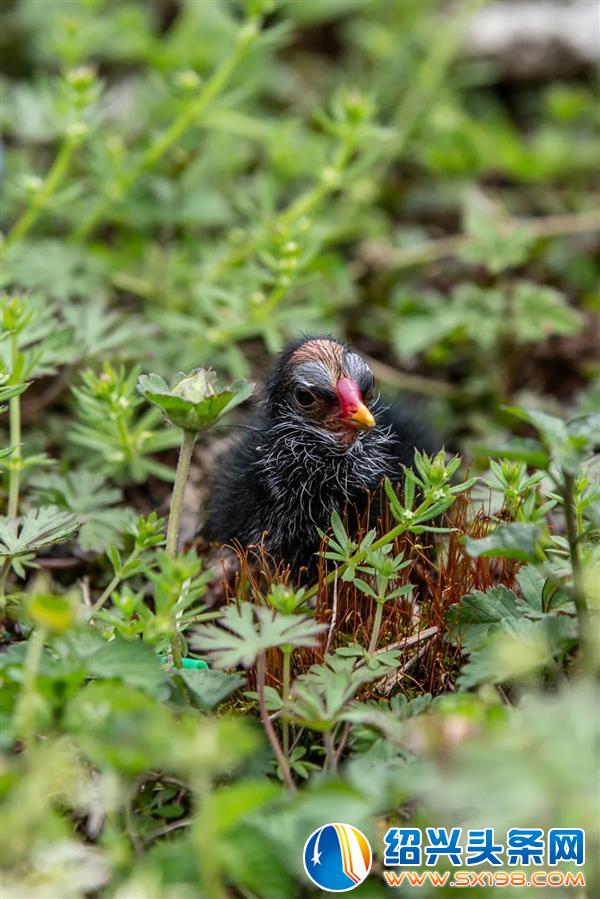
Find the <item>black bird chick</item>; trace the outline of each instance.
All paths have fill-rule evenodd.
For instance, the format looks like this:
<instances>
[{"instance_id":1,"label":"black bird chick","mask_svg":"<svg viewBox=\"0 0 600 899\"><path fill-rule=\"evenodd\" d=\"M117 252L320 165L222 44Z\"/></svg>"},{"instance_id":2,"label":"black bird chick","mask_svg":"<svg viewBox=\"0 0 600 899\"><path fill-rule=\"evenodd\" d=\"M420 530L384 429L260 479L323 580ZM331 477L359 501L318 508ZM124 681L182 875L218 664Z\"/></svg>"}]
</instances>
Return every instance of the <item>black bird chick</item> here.
<instances>
[{"instance_id":1,"label":"black bird chick","mask_svg":"<svg viewBox=\"0 0 600 899\"><path fill-rule=\"evenodd\" d=\"M333 510L342 513L347 507L363 508L369 492L375 489L385 475L398 480L402 464L412 466L415 448L431 452L435 449L428 430L398 408L377 410L373 375L366 361L351 348L330 337L309 337L288 345L279 356L269 376L252 426L220 460L203 534L207 539L224 543L239 542L244 548L262 543L267 552L277 561L285 560L295 571L311 562L320 542L317 529L327 529Z\"/></svg>"}]
</instances>

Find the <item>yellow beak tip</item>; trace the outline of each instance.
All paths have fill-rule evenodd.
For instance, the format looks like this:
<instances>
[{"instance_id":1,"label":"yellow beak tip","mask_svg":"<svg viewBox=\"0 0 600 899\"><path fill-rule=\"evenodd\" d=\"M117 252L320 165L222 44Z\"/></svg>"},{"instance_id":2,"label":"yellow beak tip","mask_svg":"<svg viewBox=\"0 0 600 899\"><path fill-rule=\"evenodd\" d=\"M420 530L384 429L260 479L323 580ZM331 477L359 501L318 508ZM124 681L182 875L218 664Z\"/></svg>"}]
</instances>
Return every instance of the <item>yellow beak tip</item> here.
<instances>
[{"instance_id":1,"label":"yellow beak tip","mask_svg":"<svg viewBox=\"0 0 600 899\"><path fill-rule=\"evenodd\" d=\"M370 429L374 427L376 423L375 418L367 407L363 403L359 407L350 417L351 422L361 429Z\"/></svg>"}]
</instances>

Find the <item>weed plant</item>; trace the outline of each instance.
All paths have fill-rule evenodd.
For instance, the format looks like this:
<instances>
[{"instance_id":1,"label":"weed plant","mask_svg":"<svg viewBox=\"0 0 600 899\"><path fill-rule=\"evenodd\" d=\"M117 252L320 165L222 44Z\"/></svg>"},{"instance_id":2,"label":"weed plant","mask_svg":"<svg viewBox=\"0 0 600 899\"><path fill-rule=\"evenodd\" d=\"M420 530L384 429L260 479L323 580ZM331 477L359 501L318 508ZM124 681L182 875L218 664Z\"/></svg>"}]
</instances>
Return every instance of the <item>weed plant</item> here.
<instances>
[{"instance_id":1,"label":"weed plant","mask_svg":"<svg viewBox=\"0 0 600 899\"><path fill-rule=\"evenodd\" d=\"M374 874L356 895L384 896L380 839L389 825L485 827L585 827L587 896L600 890L597 776L599 551L597 328L598 241L597 106L591 74L537 85L507 84L489 63L468 57L465 37L484 0L449 6L430 0L308 0L224 2L23 0L5 5L3 204L0 393L5 422L0 453L0 601L2 605L2 855L7 896L31 899L218 899L227 896L279 899L311 895L300 854L309 832L332 819L360 826L375 848ZM367 356L385 394L423 399L449 450L416 461L385 486L380 521L351 535L345 517L335 514L322 539L315 579L294 583L287 566L235 548L233 577L192 537L207 487L212 449L246 413L241 405L279 347L302 331L329 331L345 337ZM217 369L231 389L218 388L207 368ZM209 669L185 666L189 658L205 658Z\"/></svg>"}]
</instances>

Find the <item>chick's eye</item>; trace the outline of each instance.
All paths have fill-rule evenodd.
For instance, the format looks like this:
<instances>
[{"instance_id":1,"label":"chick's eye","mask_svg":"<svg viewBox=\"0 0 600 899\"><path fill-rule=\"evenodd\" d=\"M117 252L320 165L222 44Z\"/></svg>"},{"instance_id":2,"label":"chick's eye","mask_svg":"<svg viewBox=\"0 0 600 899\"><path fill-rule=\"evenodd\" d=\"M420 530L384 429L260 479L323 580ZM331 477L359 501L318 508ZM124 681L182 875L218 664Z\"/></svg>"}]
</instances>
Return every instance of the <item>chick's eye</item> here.
<instances>
[{"instance_id":1,"label":"chick's eye","mask_svg":"<svg viewBox=\"0 0 600 899\"><path fill-rule=\"evenodd\" d=\"M371 399L374 389L374 376L370 373L364 377L361 385L364 399Z\"/></svg>"},{"instance_id":2,"label":"chick's eye","mask_svg":"<svg viewBox=\"0 0 600 899\"><path fill-rule=\"evenodd\" d=\"M304 388L296 388L294 395L296 401L299 406L303 408L307 408L313 405L315 401L315 397L311 391Z\"/></svg>"}]
</instances>

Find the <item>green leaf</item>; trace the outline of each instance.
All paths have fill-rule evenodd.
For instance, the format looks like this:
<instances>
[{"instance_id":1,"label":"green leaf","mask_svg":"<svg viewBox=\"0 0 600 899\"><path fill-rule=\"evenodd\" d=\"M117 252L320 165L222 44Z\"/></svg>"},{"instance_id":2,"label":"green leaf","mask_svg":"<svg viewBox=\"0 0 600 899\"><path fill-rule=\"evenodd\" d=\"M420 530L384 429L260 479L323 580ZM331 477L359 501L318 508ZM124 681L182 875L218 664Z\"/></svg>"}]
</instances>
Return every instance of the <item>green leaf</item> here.
<instances>
[{"instance_id":1,"label":"green leaf","mask_svg":"<svg viewBox=\"0 0 600 899\"><path fill-rule=\"evenodd\" d=\"M353 580L354 585L362 592L368 596L372 598L376 598L377 594L373 587L369 584L356 576Z\"/></svg>"},{"instance_id":2,"label":"green leaf","mask_svg":"<svg viewBox=\"0 0 600 899\"><path fill-rule=\"evenodd\" d=\"M174 756L173 739L185 739L181 728L178 736L174 717L165 704L159 699L129 685L96 681L86 686L67 704L64 720L64 727L67 733L72 734L91 760L102 768L107 766L126 775L133 777L150 768L168 764L170 756Z\"/></svg>"},{"instance_id":3,"label":"green leaf","mask_svg":"<svg viewBox=\"0 0 600 899\"><path fill-rule=\"evenodd\" d=\"M281 786L276 783L264 780L246 780L234 784L222 786L215 790L213 798L214 806L214 821L216 828L219 832L224 832L230 829L253 813L257 809L273 799L281 793Z\"/></svg>"},{"instance_id":4,"label":"green leaf","mask_svg":"<svg viewBox=\"0 0 600 899\"><path fill-rule=\"evenodd\" d=\"M460 641L463 649L468 652L480 645L494 627L507 618L515 618L520 617L519 603L515 593L503 585L497 585L485 592L477 590L463 597L460 603L450 607L448 614L448 623L454 637Z\"/></svg>"},{"instance_id":5,"label":"green leaf","mask_svg":"<svg viewBox=\"0 0 600 899\"><path fill-rule=\"evenodd\" d=\"M80 524L76 515L59 510L54 506L43 506L37 509L28 511L22 518L16 518L0 517L0 557L13 557L39 551L49 545L63 541L70 537L77 529Z\"/></svg>"},{"instance_id":6,"label":"green leaf","mask_svg":"<svg viewBox=\"0 0 600 899\"><path fill-rule=\"evenodd\" d=\"M389 504L390 510L395 520L399 523L406 520L405 511L389 478L385 477L384 488ZM405 497L407 497L407 508L410 512L414 498L414 478L408 475L408 471L406 471L405 484Z\"/></svg>"},{"instance_id":7,"label":"green leaf","mask_svg":"<svg viewBox=\"0 0 600 899\"><path fill-rule=\"evenodd\" d=\"M226 865L228 879L239 887L238 892L243 895L260 897L260 899L287 899L298 894L296 888L297 884L292 875L292 866L282 850L281 840L272 839L266 836L263 829L256 826L255 821L267 816L261 815L258 809L248 821L244 819L235 827L219 835L219 852ZM287 818L294 817L286 810ZM228 800L223 796L224 804Z\"/></svg>"},{"instance_id":8,"label":"green leaf","mask_svg":"<svg viewBox=\"0 0 600 899\"><path fill-rule=\"evenodd\" d=\"M90 656L88 660L88 671L97 678L106 679L116 679L132 687L137 687L158 698L164 698L167 694L167 683L165 674L158 657L151 646L138 640L128 641L116 637Z\"/></svg>"},{"instance_id":9,"label":"green leaf","mask_svg":"<svg viewBox=\"0 0 600 899\"><path fill-rule=\"evenodd\" d=\"M22 394L26 391L30 384L30 382L24 382L26 383L8 384L0 384L0 402L5 401Z\"/></svg>"},{"instance_id":10,"label":"green leaf","mask_svg":"<svg viewBox=\"0 0 600 899\"><path fill-rule=\"evenodd\" d=\"M172 675L182 680L190 693L195 705L204 711L209 711L214 708L231 694L244 685L245 679L241 676L213 670L189 669L183 669L172 671Z\"/></svg>"},{"instance_id":11,"label":"green leaf","mask_svg":"<svg viewBox=\"0 0 600 899\"><path fill-rule=\"evenodd\" d=\"M103 475L86 468L73 469L65 475L54 472L37 474L31 481L32 488L46 501L62 509L76 514L80 523L78 542L82 549L101 553L118 540L121 534L132 522L134 513L122 503L122 490L108 485Z\"/></svg>"},{"instance_id":12,"label":"green leaf","mask_svg":"<svg viewBox=\"0 0 600 899\"><path fill-rule=\"evenodd\" d=\"M580 313L571 307L563 294L551 287L527 281L520 281L513 287L511 315L516 338L523 342L531 342L543 339L551 334L574 335L581 331L582 320Z\"/></svg>"},{"instance_id":13,"label":"green leaf","mask_svg":"<svg viewBox=\"0 0 600 899\"><path fill-rule=\"evenodd\" d=\"M545 443L551 447L557 444L561 445L567 443L569 435L567 427L564 421L559 418L537 410L526 410L519 407L508 407L507 405L506 410L517 417L532 424L539 432L542 436Z\"/></svg>"},{"instance_id":14,"label":"green leaf","mask_svg":"<svg viewBox=\"0 0 600 899\"><path fill-rule=\"evenodd\" d=\"M486 683L500 683L525 677L544 667L575 642L575 634L570 634L559 618L546 617L533 621L526 618L512 619L504 621L500 629L492 634L485 642L472 652L458 679L458 686L462 689L468 689Z\"/></svg>"},{"instance_id":15,"label":"green leaf","mask_svg":"<svg viewBox=\"0 0 600 899\"><path fill-rule=\"evenodd\" d=\"M570 435L581 438L589 445L594 446L600 445L600 412L596 412L588 415L578 417L572 420L567 423L567 428Z\"/></svg>"},{"instance_id":16,"label":"green leaf","mask_svg":"<svg viewBox=\"0 0 600 899\"><path fill-rule=\"evenodd\" d=\"M339 513L336 510L331 517L331 526L335 537L339 546L343 549L351 548L352 544L347 535Z\"/></svg>"},{"instance_id":17,"label":"green leaf","mask_svg":"<svg viewBox=\"0 0 600 899\"><path fill-rule=\"evenodd\" d=\"M535 565L527 565L518 572L516 579L523 595L523 599L532 610L543 613L543 604L542 600L544 588L546 581L544 574Z\"/></svg>"},{"instance_id":18,"label":"green leaf","mask_svg":"<svg viewBox=\"0 0 600 899\"><path fill-rule=\"evenodd\" d=\"M467 261L486 266L491 272L496 274L507 268L520 265L526 260L534 238L529 229L511 221L505 208L482 192L473 190L468 193L465 208L464 224L465 230L470 239L461 254Z\"/></svg>"},{"instance_id":19,"label":"green leaf","mask_svg":"<svg viewBox=\"0 0 600 899\"><path fill-rule=\"evenodd\" d=\"M216 376L213 371L199 368L187 375L181 374L171 389L161 376L155 374L141 375L138 380L137 389L148 400L161 408L166 418L177 426L185 430L200 431L210 428L224 415L236 406L248 399L253 392L255 386L247 381L239 380L227 388L219 389L216 384Z\"/></svg>"},{"instance_id":20,"label":"green leaf","mask_svg":"<svg viewBox=\"0 0 600 899\"><path fill-rule=\"evenodd\" d=\"M540 434L544 445L555 465L564 471L576 476L578 468L586 454L600 441L600 415L594 414L576 419L570 423L566 423L561 419L543 412L527 410L517 407L506 407L507 411L536 428Z\"/></svg>"},{"instance_id":21,"label":"green leaf","mask_svg":"<svg viewBox=\"0 0 600 899\"><path fill-rule=\"evenodd\" d=\"M515 438L508 443L493 446L477 445L473 448L473 455L477 458L500 458L515 461L524 461L531 467L546 470L550 460L539 441L527 438Z\"/></svg>"},{"instance_id":22,"label":"green leaf","mask_svg":"<svg viewBox=\"0 0 600 899\"><path fill-rule=\"evenodd\" d=\"M288 645L294 647L315 647L318 642L318 635L327 628L307 617L295 615L283 615L265 607L257 607L247 602L243 602L238 607L230 606L224 611L218 625L208 624L197 629L191 643L202 655L210 654L212 664L222 668L227 668L239 666L248 667L254 663L259 653L273 647Z\"/></svg>"},{"instance_id":23,"label":"green leaf","mask_svg":"<svg viewBox=\"0 0 600 899\"><path fill-rule=\"evenodd\" d=\"M366 665L356 667L355 654L349 656L342 652L328 656L323 664L313 665L307 674L295 678L290 697L284 702L284 715L303 725L319 731L329 730L335 724L363 685L388 673L391 667L397 667L400 663L397 657L392 665L387 664L379 665L375 658L373 668Z\"/></svg>"},{"instance_id":24,"label":"green leaf","mask_svg":"<svg viewBox=\"0 0 600 899\"><path fill-rule=\"evenodd\" d=\"M531 524L512 523L499 527L490 535L483 538L476 539L466 536L462 539L468 554L473 558L486 557L505 558L528 562L535 561L537 542L541 532L541 527Z\"/></svg>"}]
</instances>

